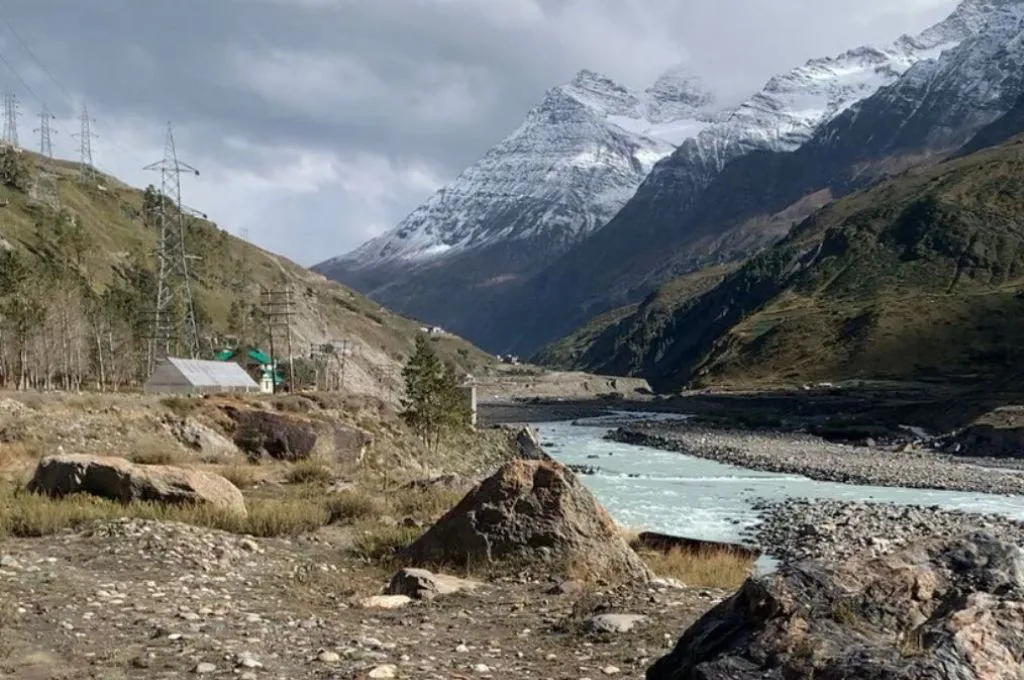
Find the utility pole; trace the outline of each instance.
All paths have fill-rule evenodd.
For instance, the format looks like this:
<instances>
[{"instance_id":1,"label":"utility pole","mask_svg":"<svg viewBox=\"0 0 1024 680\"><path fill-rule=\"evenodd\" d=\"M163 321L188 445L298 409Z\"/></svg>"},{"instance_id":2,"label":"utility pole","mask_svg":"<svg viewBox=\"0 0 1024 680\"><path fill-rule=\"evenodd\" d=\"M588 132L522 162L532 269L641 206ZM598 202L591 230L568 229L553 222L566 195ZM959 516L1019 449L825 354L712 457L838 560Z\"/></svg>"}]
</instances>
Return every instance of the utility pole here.
<instances>
[{"instance_id":1,"label":"utility pole","mask_svg":"<svg viewBox=\"0 0 1024 680\"><path fill-rule=\"evenodd\" d=\"M16 93L8 92L3 96L4 104L4 121L3 140L14 147L19 147L17 125L17 119L20 115Z\"/></svg>"},{"instance_id":2,"label":"utility pole","mask_svg":"<svg viewBox=\"0 0 1024 680\"><path fill-rule=\"evenodd\" d=\"M289 382L291 389L295 389L294 370L294 357L292 352L291 333L291 320L294 313L293 306L292 289L267 289L261 290L261 305L271 350L272 370L276 379L275 330L283 328L286 336L286 349L288 354L289 368ZM272 381L274 391L276 392L276 381Z\"/></svg>"},{"instance_id":3,"label":"utility pole","mask_svg":"<svg viewBox=\"0 0 1024 680\"><path fill-rule=\"evenodd\" d=\"M176 313L175 302L183 306L183 338L190 358L198 358L200 345L196 313L191 287L189 264L190 256L186 253L185 234L185 209L181 200L180 175L186 172L195 176L200 174L196 168L178 159L173 134L172 124L168 123L166 136L164 157L158 162L145 166L145 170L159 171L161 175L160 200L158 215L160 231L157 255L158 265L157 297L155 303L149 353L149 373L153 370L157 358L171 355L172 330L176 326L172 318ZM87 124L83 114L83 128Z\"/></svg>"},{"instance_id":4,"label":"utility pole","mask_svg":"<svg viewBox=\"0 0 1024 680\"><path fill-rule=\"evenodd\" d=\"M79 140L80 168L79 181L84 184L90 183L94 177L95 171L93 165L91 140L99 136L91 131L91 123L95 122L89 115L86 104L83 104L80 116L80 132L72 135Z\"/></svg>"}]
</instances>

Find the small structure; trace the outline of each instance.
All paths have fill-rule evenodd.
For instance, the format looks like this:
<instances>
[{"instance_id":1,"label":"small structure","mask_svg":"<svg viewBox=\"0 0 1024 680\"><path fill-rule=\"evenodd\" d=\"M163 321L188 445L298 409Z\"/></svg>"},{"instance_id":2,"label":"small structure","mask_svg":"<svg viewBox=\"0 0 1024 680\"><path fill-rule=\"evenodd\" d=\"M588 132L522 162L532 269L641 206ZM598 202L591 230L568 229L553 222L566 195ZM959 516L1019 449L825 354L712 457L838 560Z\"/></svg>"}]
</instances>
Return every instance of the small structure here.
<instances>
[{"instance_id":1,"label":"small structure","mask_svg":"<svg viewBox=\"0 0 1024 680\"><path fill-rule=\"evenodd\" d=\"M143 386L143 392L151 393L201 394L239 392L259 392L259 387L240 365L230 362L173 358L167 358L158 362L152 374Z\"/></svg>"},{"instance_id":2,"label":"small structure","mask_svg":"<svg viewBox=\"0 0 1024 680\"><path fill-rule=\"evenodd\" d=\"M222 350L215 357L216 361L227 362L232 362L242 367L251 378L258 383L261 393L274 393L275 385L279 387L285 384L285 378L270 356L258 348L252 347L245 348L237 347Z\"/></svg>"},{"instance_id":3,"label":"small structure","mask_svg":"<svg viewBox=\"0 0 1024 680\"><path fill-rule=\"evenodd\" d=\"M475 428L477 424L477 413L478 415L476 387L474 384L463 384L458 388L470 413L470 420L471 426Z\"/></svg>"}]
</instances>

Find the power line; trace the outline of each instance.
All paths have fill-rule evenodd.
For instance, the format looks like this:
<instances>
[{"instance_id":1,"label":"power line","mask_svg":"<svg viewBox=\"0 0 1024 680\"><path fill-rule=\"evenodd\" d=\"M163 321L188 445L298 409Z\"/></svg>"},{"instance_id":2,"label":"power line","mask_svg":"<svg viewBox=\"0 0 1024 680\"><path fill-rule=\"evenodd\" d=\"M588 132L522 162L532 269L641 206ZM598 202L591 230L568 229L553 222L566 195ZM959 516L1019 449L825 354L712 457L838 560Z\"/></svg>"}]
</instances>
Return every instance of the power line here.
<instances>
[{"instance_id":1,"label":"power line","mask_svg":"<svg viewBox=\"0 0 1024 680\"><path fill-rule=\"evenodd\" d=\"M74 103L67 91L29 47L16 30L6 16L8 13L6 7L1 0L0 1L0 18L24 50L36 64L49 78L56 86L62 95L72 108L74 108Z\"/></svg>"},{"instance_id":2,"label":"power line","mask_svg":"<svg viewBox=\"0 0 1024 680\"><path fill-rule=\"evenodd\" d=\"M16 78L29 95L35 99L41 106L45 106L45 102L35 92L28 84L21 75L10 63L1 52L0 54L0 63L3 63L6 67Z\"/></svg>"}]
</instances>

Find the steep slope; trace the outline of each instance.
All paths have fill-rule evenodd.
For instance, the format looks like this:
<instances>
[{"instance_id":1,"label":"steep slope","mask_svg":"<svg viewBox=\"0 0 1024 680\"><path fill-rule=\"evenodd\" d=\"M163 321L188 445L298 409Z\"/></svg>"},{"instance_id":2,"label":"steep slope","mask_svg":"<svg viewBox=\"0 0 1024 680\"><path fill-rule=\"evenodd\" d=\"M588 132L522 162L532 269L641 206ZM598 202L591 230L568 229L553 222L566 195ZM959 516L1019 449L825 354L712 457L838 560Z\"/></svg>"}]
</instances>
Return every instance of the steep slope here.
<instances>
[{"instance_id":1,"label":"steep slope","mask_svg":"<svg viewBox=\"0 0 1024 680\"><path fill-rule=\"evenodd\" d=\"M604 229L566 254L518 291L519 299L506 307L532 322L515 324L517 348L525 352L611 307L638 298L665 279L712 264L741 259L785 233L788 225L831 199L909 166L925 163L965 142L973 133L1009 109L1021 93L1024 56L1021 34L1022 0L967 0L945 21L914 38L903 38L890 49L899 54L933 55L944 46L955 45L936 58L919 60L896 79L897 61L874 75L895 80L854 105L837 105L836 116L806 131L805 143L790 151L782 135L775 136L776 148L748 134L746 148L732 142L722 162L704 151L699 139L714 135L720 126L713 126L657 165L634 197ZM539 309L526 303L534 298L550 302ZM860 64L861 50L843 56ZM784 213L789 219L771 219Z\"/></svg>"},{"instance_id":2,"label":"steep slope","mask_svg":"<svg viewBox=\"0 0 1024 680\"><path fill-rule=\"evenodd\" d=\"M741 384L864 377L992 380L1014 369L1024 357L1024 187L1019 180L1024 168L1024 136L998 146L937 164L927 171L908 172L830 204L796 227L785 239L758 255L711 290L684 303L668 316L640 312L619 323L626 330L599 363L646 377L658 389L675 389L692 381Z\"/></svg>"},{"instance_id":3,"label":"steep slope","mask_svg":"<svg viewBox=\"0 0 1024 680\"><path fill-rule=\"evenodd\" d=\"M0 379L9 379L19 371L18 346L25 346L25 371L42 380L71 372L88 383L95 383L103 372L108 381L129 383L137 378L144 356L150 316L155 297L153 267L158 232L145 215L154 197L101 174L94 185L78 183L78 165L8 148L0 148L0 278L0 331L5 339L0 349ZM334 341L349 341L344 380L348 390L385 395L396 392L400 363L411 351L420 323L397 315L360 295L286 259L253 246L206 221L189 218L186 238L190 252L203 254L191 265L199 283L195 288L205 352L210 353L229 335L267 346L266 324L259 319L260 290L291 290L295 304L290 330L294 355L308 358L311 346ZM467 370L476 370L493 360L465 341L451 336L437 339L440 352ZM34 180L40 167L55 176L62 207L60 213L32 198ZM284 342L284 329L275 332L279 343Z\"/></svg>"},{"instance_id":4,"label":"steep slope","mask_svg":"<svg viewBox=\"0 0 1024 680\"><path fill-rule=\"evenodd\" d=\"M319 264L314 269L350 285L395 308L456 330L469 326L479 314L494 314L489 302L505 288L533 272L607 222L628 201L656 161L670 153L678 143L716 120L714 97L682 67L665 72L647 92L636 94L597 73L582 70L571 83L549 90L520 127L390 231L348 255Z\"/></svg>"}]
</instances>

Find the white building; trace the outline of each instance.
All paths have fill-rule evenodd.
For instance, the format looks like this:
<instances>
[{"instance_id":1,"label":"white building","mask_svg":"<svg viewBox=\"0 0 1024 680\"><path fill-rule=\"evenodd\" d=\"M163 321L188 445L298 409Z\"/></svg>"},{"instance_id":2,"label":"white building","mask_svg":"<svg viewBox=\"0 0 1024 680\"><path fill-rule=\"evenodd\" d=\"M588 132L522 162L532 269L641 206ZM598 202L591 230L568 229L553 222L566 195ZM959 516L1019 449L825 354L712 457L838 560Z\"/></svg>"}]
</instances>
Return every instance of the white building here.
<instances>
[{"instance_id":1,"label":"white building","mask_svg":"<svg viewBox=\"0 0 1024 680\"><path fill-rule=\"evenodd\" d=\"M260 387L240 365L233 362L168 358L159 361L152 374L143 386L144 393L204 394L209 393L250 392L260 392Z\"/></svg>"}]
</instances>

